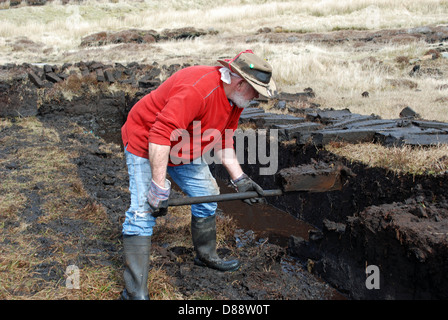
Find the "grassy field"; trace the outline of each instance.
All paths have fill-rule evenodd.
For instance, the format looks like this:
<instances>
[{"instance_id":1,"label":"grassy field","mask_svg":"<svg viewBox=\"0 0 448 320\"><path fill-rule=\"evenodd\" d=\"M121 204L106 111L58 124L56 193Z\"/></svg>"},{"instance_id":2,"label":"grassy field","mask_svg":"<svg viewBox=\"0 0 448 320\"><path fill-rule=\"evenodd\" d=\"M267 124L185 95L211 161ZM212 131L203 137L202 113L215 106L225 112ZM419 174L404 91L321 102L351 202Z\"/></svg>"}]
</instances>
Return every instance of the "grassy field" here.
<instances>
[{"instance_id":1,"label":"grassy field","mask_svg":"<svg viewBox=\"0 0 448 320\"><path fill-rule=\"evenodd\" d=\"M54 1L43 6L27 6L9 7L9 1L0 2L0 64L42 63L57 64L82 61L158 63L163 64L178 62L214 64L217 57L230 57L242 50L251 49L268 60L274 68L274 76L281 91L295 93L311 86L316 94L315 102L326 108L349 108L352 113L377 114L384 118L397 118L404 106L409 106L426 119L448 122L448 89L440 89L447 85L448 60L444 58L421 61L422 67L436 68L443 73L444 77L410 77L411 61L425 55L431 46L424 42L372 45L361 48L350 43L329 46L318 42L293 43L246 42L263 27L302 33L405 28L448 23L448 0L379 0L263 1L225 0L105 1L86 0L78 4L62 5L60 1ZM18 175L1 174L0 195L0 299L116 299L121 288L121 275L115 266L93 265L82 270L82 290L67 291L64 285L56 281L46 281L45 275L35 273L37 266L55 264L53 269L61 272L68 262L77 258L78 252L66 250L80 245L78 235L70 235L60 244L61 233L47 229L37 234L26 232L31 223L20 213L30 204L25 192L17 194L17 190L33 190L40 198L42 211L37 219L38 224L49 224L64 217L90 222L82 235L85 242L97 240L96 233L110 235L103 207L93 200L86 205L83 201L88 197L71 160L77 157L75 146L62 149L54 146L61 143L58 133L42 125L37 118L1 119L0 132L16 126L20 128L13 136L3 135L0 141L3 148L12 148L18 139L28 143L28 147L18 149L16 154L6 154L0 163L27 167ZM327 150L373 166L385 167L397 173L434 174L448 170L448 148L444 146L429 148L386 148L371 144L353 145L336 143L327 146ZM113 45L80 48L81 38L96 32L125 30L132 28L162 30L166 28L180 28L189 26L218 31L216 35L181 41L171 41L137 45ZM167 279L168 275L157 269L150 274L151 294L154 299L183 299ZM186 234L180 239L176 230L189 228L184 209L175 209L173 213L180 225L162 224L159 232L186 243ZM51 252L42 253L43 239L49 240ZM83 128L72 127L73 135L84 135ZM114 145L108 145L117 158L123 156ZM360 95L364 91L371 93L367 100ZM37 138L46 142L34 146ZM225 221L219 225L229 229Z\"/></svg>"},{"instance_id":2,"label":"grassy field","mask_svg":"<svg viewBox=\"0 0 448 320\"><path fill-rule=\"evenodd\" d=\"M181 61L192 63L214 64L217 57L229 57L241 50L250 48L273 64L275 78L281 90L287 92L296 92L311 86L317 94L317 102L326 107L349 108L352 112L366 114L374 113L386 118L395 118L404 105L408 105L425 118L448 121L448 116L445 112L448 92L436 89L447 82L445 78L423 77L412 79L416 87L396 86L391 85L390 79L408 79L411 66L396 60L400 57L410 60L422 57L428 49L428 43L385 44L362 48L347 43L335 46L328 46L318 43L283 43L277 44L258 41L247 43L246 39L263 27L277 28L285 32L329 32L337 30L374 30L396 28L405 28L448 23L448 2L443 0L401 1L345 0L297 1L99 1L88 1L77 4L62 5L57 0L44 6L24 6L8 9L8 1L3 3L4 10L0 10L0 63L59 63L92 60L111 62L171 63ZM218 31L217 35L182 41L174 41L137 45L112 45L101 47L80 48L81 38L95 32L124 30L129 28L162 30L166 28L178 28L187 26ZM446 72L447 59L425 63ZM369 91L371 98L367 101L361 98L362 91Z\"/></svg>"}]
</instances>

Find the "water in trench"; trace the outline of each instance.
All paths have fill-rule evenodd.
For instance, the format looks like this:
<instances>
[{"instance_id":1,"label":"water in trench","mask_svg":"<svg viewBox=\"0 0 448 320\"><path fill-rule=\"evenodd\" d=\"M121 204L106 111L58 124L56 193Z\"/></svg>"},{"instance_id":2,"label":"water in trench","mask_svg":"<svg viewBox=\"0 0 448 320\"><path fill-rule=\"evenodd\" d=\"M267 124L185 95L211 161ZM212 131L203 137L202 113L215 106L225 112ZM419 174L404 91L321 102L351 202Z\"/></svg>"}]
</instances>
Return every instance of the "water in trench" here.
<instances>
[{"instance_id":1,"label":"water in trench","mask_svg":"<svg viewBox=\"0 0 448 320\"><path fill-rule=\"evenodd\" d=\"M234 201L227 201L218 203L218 207L227 215L233 218L239 228L248 231L253 231L257 239L268 239L269 242L283 247L287 246L288 240L291 235L299 236L307 240L309 231L315 229L312 225L295 218L291 215L268 204L259 204L249 205L239 200ZM232 187L227 186L223 181L218 181L221 193L228 193L235 192Z\"/></svg>"}]
</instances>

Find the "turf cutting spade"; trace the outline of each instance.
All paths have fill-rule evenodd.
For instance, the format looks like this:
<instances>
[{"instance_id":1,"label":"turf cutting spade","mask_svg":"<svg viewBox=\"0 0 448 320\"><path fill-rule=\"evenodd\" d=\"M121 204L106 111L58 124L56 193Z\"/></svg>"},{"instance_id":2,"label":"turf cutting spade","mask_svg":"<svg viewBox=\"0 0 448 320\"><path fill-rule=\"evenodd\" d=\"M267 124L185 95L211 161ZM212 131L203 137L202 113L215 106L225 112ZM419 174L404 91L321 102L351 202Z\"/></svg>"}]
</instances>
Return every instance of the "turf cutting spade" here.
<instances>
[{"instance_id":1,"label":"turf cutting spade","mask_svg":"<svg viewBox=\"0 0 448 320\"><path fill-rule=\"evenodd\" d=\"M330 191L341 190L348 178L356 175L350 169L340 164L329 164L321 162L318 163L287 168L280 170L277 177L282 187L278 189L270 190L264 190L264 197L275 196L281 196L288 192L326 192ZM202 203L218 202L249 199L261 196L256 191L247 191L249 192L233 193L207 196L193 197L187 197L173 198L168 200L168 206L178 206Z\"/></svg>"}]
</instances>

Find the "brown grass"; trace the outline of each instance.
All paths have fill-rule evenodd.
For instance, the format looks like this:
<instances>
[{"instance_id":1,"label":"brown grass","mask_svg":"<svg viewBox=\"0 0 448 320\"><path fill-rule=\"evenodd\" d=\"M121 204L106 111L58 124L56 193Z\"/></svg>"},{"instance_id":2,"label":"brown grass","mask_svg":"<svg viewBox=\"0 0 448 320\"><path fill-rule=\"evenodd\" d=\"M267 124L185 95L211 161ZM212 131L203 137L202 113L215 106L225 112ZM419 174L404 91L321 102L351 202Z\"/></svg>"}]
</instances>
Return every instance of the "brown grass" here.
<instances>
[{"instance_id":1,"label":"brown grass","mask_svg":"<svg viewBox=\"0 0 448 320\"><path fill-rule=\"evenodd\" d=\"M1 161L3 165L13 162L19 170L11 170L9 175L1 170L0 199L0 258L0 299L116 299L121 288L120 270L114 266L87 265L80 268L80 277L81 289L68 290L65 285L65 268L78 259L79 251L72 248L79 248L79 242L100 237L103 230L108 227L108 220L104 208L94 200L85 205L85 200L88 196L70 159L75 156L56 146L60 140L57 132L42 125L38 119L31 117L14 120L15 129L12 134L2 138L1 142L4 147L15 147L21 142L16 153L6 154ZM73 235L61 234L57 229L43 228L40 232L32 231L35 224L27 220L28 216L23 214L24 209L30 210L32 200L26 196L26 189L40 199L39 212L35 221L43 226L66 219L80 219L92 223L83 230L83 241L75 231ZM1 119L1 129L12 127L13 121Z\"/></svg>"},{"instance_id":2,"label":"brown grass","mask_svg":"<svg viewBox=\"0 0 448 320\"><path fill-rule=\"evenodd\" d=\"M393 172L417 175L425 174L434 175L446 173L448 170L448 145L441 145L433 147L414 147L410 146L396 147L386 147L381 145L369 143L354 144L342 143L331 143L326 146L326 150L338 155L345 157L351 161L357 161L362 163L371 167L377 167L384 168Z\"/></svg>"}]
</instances>

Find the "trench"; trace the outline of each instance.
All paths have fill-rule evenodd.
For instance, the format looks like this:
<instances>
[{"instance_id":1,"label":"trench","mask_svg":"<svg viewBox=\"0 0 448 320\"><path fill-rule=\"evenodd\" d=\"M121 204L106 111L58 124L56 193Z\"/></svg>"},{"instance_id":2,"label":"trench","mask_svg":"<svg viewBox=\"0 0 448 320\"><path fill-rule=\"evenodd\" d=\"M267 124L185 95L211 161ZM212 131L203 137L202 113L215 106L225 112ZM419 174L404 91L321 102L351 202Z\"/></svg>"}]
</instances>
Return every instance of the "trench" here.
<instances>
[{"instance_id":1,"label":"trench","mask_svg":"<svg viewBox=\"0 0 448 320\"><path fill-rule=\"evenodd\" d=\"M309 230L316 230L312 225L296 218L286 212L266 203L255 204L251 205L245 204L240 200L235 201L227 201L218 203L218 207L227 215L231 217L241 229L254 232L257 239L265 239L269 242L287 248L290 235L296 235L308 240ZM230 187L222 179L218 179L218 183L221 193L229 193L236 191Z\"/></svg>"},{"instance_id":2,"label":"trench","mask_svg":"<svg viewBox=\"0 0 448 320\"><path fill-rule=\"evenodd\" d=\"M294 192L278 197L267 198L269 207L243 209L241 214L235 214L240 223L254 230L261 237L271 237L272 241L287 245L289 254L303 263L312 261L313 272L346 296L355 299L444 299L447 295L446 265L447 253L446 222L448 203L444 193L448 185L447 174L432 176L397 175L380 168L372 168L359 163L348 163L343 159L312 148L286 148L279 149L280 169L307 163L312 159L328 161L342 161L357 175L342 190L322 193ZM243 165L244 171L265 188L274 188L278 186L274 177L258 175L260 165ZM378 278L382 288L373 290L366 285L366 270L369 265L379 266L380 273ZM218 165L213 168L217 177L225 179L227 174ZM242 207L226 204L228 212ZM432 208L422 214L418 214L422 207ZM438 232L439 238L433 237Z\"/></svg>"},{"instance_id":3,"label":"trench","mask_svg":"<svg viewBox=\"0 0 448 320\"><path fill-rule=\"evenodd\" d=\"M240 200L224 201L218 203L218 209L222 210L223 214L231 217L239 229L235 235L237 246L244 246L245 238L247 235L260 243L267 242L287 249L290 244L291 236L297 236L307 240L309 239L310 231L318 231L315 227L305 221L295 218L290 214L267 203L259 203L251 205L244 203ZM288 273L303 273L306 268L307 261L300 260L287 253L281 260L282 270ZM231 193L236 191L224 180L217 177L217 180L221 194L226 193ZM347 300L347 295L341 293L333 288L333 289L327 298L331 300ZM328 284L326 281L318 276L313 275L317 280Z\"/></svg>"}]
</instances>

